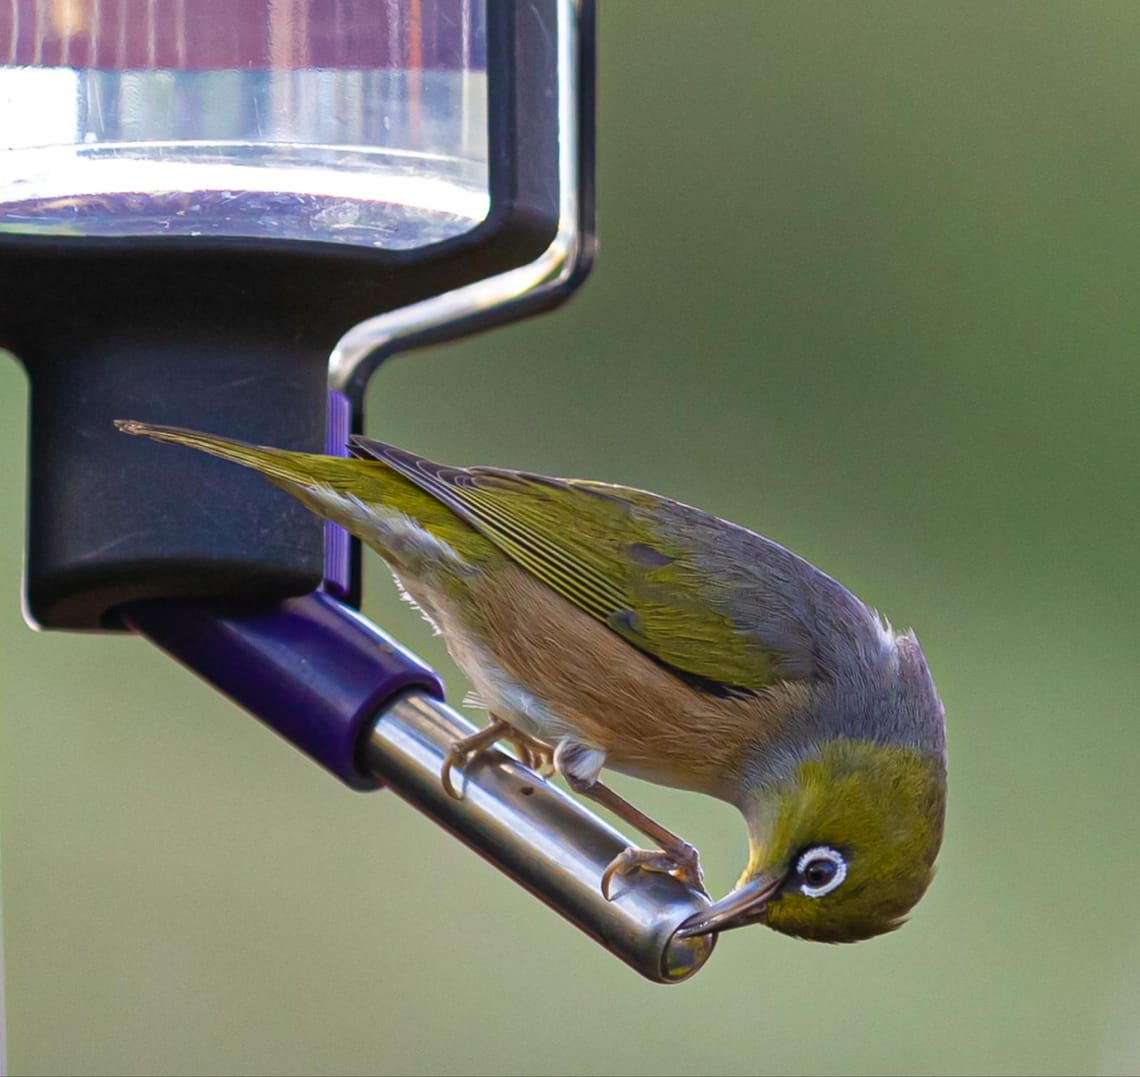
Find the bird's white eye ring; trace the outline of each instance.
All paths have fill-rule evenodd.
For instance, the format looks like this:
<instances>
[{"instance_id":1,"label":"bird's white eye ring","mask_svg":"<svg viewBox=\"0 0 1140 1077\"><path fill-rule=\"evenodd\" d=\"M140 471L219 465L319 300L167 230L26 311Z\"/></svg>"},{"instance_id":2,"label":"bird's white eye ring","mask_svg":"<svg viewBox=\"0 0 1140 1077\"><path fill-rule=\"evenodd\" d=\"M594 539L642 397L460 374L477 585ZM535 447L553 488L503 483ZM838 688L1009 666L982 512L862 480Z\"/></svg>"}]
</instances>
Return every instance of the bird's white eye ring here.
<instances>
[{"instance_id":1,"label":"bird's white eye ring","mask_svg":"<svg viewBox=\"0 0 1140 1077\"><path fill-rule=\"evenodd\" d=\"M819 898L835 890L845 880L847 873L847 863L842 854L828 846L816 846L804 852L796 862L796 873L800 880L800 890L806 897Z\"/></svg>"}]
</instances>

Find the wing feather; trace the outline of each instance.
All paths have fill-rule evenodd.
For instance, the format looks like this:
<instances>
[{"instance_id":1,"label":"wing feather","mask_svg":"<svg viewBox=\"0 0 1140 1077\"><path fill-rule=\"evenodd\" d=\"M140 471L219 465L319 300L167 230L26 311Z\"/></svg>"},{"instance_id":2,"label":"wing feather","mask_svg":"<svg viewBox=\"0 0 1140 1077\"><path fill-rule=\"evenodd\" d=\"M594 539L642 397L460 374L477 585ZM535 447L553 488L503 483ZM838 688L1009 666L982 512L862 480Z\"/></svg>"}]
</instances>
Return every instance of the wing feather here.
<instances>
[{"instance_id":1,"label":"wing feather","mask_svg":"<svg viewBox=\"0 0 1140 1077\"><path fill-rule=\"evenodd\" d=\"M793 555L757 536L679 503L632 488L490 468L459 468L436 464L410 452L366 438L353 437L349 449L355 456L380 460L443 503L530 573L659 663L701 689L722 694L759 691L779 681L813 673L805 656L785 654L764 637L763 625L741 615L740 586L762 585L764 581L718 571L726 527L794 559ZM782 625L770 635L783 639L800 638L802 632ZM681 513L698 514L696 527L677 526ZM772 618L792 616L785 608L773 609Z\"/></svg>"}]
</instances>

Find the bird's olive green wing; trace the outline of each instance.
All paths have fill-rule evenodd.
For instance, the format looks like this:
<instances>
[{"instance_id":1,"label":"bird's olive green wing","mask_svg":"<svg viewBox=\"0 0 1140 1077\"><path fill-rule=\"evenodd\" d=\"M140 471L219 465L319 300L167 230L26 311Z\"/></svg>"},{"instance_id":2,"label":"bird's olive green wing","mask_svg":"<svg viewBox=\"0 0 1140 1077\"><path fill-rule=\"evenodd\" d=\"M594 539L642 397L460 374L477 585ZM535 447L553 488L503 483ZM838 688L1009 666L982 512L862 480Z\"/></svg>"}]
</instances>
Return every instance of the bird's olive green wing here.
<instances>
[{"instance_id":1,"label":"bird's olive green wing","mask_svg":"<svg viewBox=\"0 0 1140 1077\"><path fill-rule=\"evenodd\" d=\"M671 510L697 511L640 490L487 468L462 469L438 465L405 451L364 438L353 438L350 448L355 455L381 460L454 511L522 567L636 647L701 689L722 693L758 691L776 682L806 673L736 614L738 580L706 556L708 542L688 528L669 527ZM728 531L733 526L707 516L703 519Z\"/></svg>"}]
</instances>

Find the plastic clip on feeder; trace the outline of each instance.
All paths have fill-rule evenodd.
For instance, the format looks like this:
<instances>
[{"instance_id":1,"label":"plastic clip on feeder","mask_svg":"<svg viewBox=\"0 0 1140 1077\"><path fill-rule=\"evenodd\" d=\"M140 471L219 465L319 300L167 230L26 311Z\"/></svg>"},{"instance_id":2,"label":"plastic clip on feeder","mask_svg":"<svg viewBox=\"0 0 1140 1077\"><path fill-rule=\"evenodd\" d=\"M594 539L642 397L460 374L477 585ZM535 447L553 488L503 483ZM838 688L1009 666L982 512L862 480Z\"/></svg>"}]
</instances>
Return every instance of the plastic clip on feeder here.
<instances>
[{"instance_id":1,"label":"plastic clip on feeder","mask_svg":"<svg viewBox=\"0 0 1140 1077\"><path fill-rule=\"evenodd\" d=\"M606 901L599 890L602 871L628 843L618 833L507 755L491 751L465 768L462 799L446 796L438 778L448 748L473 728L443 703L436 674L359 614L359 549L280 493L208 459L143 453L111 425L120 416L233 432L256 442L335 452L363 425L362 389L383 357L549 309L567 298L587 274L592 256L593 3L588 0L509 3L373 0L329 22L314 12L265 3L227 8L190 0L160 26L89 0L73 0L65 27L38 1L33 35L0 15L0 88L10 100L37 104L0 113L0 342L20 359L32 382L26 610L44 630L134 630L185 663L354 789L388 787L423 811L645 976L666 983L695 972L712 948L709 938L677 939L673 931L708 902L671 877L647 874ZM184 492L209 485L213 514L206 520Z\"/></svg>"}]
</instances>

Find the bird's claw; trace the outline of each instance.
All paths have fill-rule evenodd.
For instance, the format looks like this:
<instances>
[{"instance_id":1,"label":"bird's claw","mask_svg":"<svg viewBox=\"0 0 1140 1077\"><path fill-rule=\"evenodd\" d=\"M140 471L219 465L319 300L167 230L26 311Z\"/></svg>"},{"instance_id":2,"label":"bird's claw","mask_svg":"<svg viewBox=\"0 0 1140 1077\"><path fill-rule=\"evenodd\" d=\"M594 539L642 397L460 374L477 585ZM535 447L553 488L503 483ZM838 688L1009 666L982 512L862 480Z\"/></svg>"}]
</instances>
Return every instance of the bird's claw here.
<instances>
[{"instance_id":1,"label":"bird's claw","mask_svg":"<svg viewBox=\"0 0 1140 1077\"><path fill-rule=\"evenodd\" d=\"M554 749L546 743L519 730L515 730L503 737L515 752L522 764L546 779L555 775Z\"/></svg>"},{"instance_id":2,"label":"bird's claw","mask_svg":"<svg viewBox=\"0 0 1140 1077\"><path fill-rule=\"evenodd\" d=\"M452 781L452 772L465 767L472 757L492 746L496 742L502 740L507 742L517 754L521 763L546 778L554 773L554 749L542 741L498 718L493 718L490 724L471 735L455 742L450 748L441 768L440 779L444 791L454 799L462 799L462 793Z\"/></svg>"},{"instance_id":3,"label":"bird's claw","mask_svg":"<svg viewBox=\"0 0 1140 1077\"><path fill-rule=\"evenodd\" d=\"M453 799L462 799L462 794L455 786L452 781L451 776L453 769L462 768L466 763L470 753L462 747L462 742L457 742L449 751L442 765L440 775L440 782L446 794Z\"/></svg>"},{"instance_id":4,"label":"bird's claw","mask_svg":"<svg viewBox=\"0 0 1140 1077\"><path fill-rule=\"evenodd\" d=\"M670 851L627 848L612 860L603 873L601 880L601 891L607 901L613 901L612 884L615 877L623 877L640 870L672 875L690 888L705 893L702 870L697 849L687 842Z\"/></svg>"}]
</instances>

